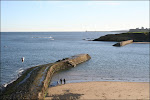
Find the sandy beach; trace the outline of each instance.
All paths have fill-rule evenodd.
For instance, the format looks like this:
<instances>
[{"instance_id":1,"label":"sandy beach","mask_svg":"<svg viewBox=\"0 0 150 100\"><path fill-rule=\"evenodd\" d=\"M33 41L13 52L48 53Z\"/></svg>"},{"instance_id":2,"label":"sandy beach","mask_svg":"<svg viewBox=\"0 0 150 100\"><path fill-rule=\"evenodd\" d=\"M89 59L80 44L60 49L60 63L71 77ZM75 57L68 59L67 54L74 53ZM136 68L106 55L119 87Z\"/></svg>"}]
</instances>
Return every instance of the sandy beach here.
<instances>
[{"instance_id":1,"label":"sandy beach","mask_svg":"<svg viewBox=\"0 0 150 100\"><path fill-rule=\"evenodd\" d=\"M46 98L45 98L46 100L53 99L88 99L145 99L143 100L148 99L150 98L149 91L149 83L139 82L84 82L80 83L71 83L63 85L59 85L54 87L49 88L47 92L48 92Z\"/></svg>"},{"instance_id":2,"label":"sandy beach","mask_svg":"<svg viewBox=\"0 0 150 100\"><path fill-rule=\"evenodd\" d=\"M150 44L150 42L134 42L132 43L144 44Z\"/></svg>"}]
</instances>

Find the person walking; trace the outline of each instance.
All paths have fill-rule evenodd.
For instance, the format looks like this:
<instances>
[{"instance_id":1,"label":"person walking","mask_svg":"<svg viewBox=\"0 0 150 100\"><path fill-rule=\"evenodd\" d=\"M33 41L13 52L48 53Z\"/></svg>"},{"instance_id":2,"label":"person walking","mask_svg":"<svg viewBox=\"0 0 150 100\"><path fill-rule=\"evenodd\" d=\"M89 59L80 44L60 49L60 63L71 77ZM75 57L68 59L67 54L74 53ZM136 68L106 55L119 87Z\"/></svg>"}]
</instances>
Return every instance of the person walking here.
<instances>
[{"instance_id":1,"label":"person walking","mask_svg":"<svg viewBox=\"0 0 150 100\"><path fill-rule=\"evenodd\" d=\"M59 81L57 81L57 85L59 85Z\"/></svg>"},{"instance_id":2,"label":"person walking","mask_svg":"<svg viewBox=\"0 0 150 100\"><path fill-rule=\"evenodd\" d=\"M64 78L63 82L64 80L64 84L66 84L66 80Z\"/></svg>"},{"instance_id":3,"label":"person walking","mask_svg":"<svg viewBox=\"0 0 150 100\"><path fill-rule=\"evenodd\" d=\"M62 79L60 79L60 83L62 84Z\"/></svg>"}]
</instances>

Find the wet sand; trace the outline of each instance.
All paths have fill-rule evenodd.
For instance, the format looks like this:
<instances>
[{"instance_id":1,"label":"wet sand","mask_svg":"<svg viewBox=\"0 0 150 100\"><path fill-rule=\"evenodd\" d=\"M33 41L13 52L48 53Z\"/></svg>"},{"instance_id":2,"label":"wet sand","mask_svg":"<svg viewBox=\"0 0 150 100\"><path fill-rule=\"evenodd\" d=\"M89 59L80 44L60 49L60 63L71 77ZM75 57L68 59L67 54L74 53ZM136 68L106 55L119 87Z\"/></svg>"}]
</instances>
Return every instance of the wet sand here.
<instances>
[{"instance_id":1,"label":"wet sand","mask_svg":"<svg viewBox=\"0 0 150 100\"><path fill-rule=\"evenodd\" d=\"M134 43L145 44L149 44L150 42L132 42Z\"/></svg>"},{"instance_id":2,"label":"wet sand","mask_svg":"<svg viewBox=\"0 0 150 100\"><path fill-rule=\"evenodd\" d=\"M71 83L63 85L59 85L54 87L50 87L47 92L48 92L46 97L45 98L46 100L51 99L86 99L143 99L145 100L150 98L149 92L149 83L143 82L82 82L80 83Z\"/></svg>"}]
</instances>

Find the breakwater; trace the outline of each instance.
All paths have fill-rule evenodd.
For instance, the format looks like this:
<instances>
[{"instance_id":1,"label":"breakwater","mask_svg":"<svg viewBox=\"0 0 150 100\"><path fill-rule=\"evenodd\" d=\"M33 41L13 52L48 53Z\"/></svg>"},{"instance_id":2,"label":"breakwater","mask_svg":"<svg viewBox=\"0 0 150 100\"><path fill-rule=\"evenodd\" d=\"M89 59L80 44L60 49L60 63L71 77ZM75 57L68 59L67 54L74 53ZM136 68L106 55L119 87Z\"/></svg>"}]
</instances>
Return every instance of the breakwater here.
<instances>
[{"instance_id":1,"label":"breakwater","mask_svg":"<svg viewBox=\"0 0 150 100\"><path fill-rule=\"evenodd\" d=\"M128 41L124 41L114 44L113 46L121 47L122 46L133 43L133 40L126 40Z\"/></svg>"},{"instance_id":2,"label":"breakwater","mask_svg":"<svg viewBox=\"0 0 150 100\"><path fill-rule=\"evenodd\" d=\"M79 64L88 60L92 58L87 54L78 54L80 55L76 55L69 58L65 58L61 60L56 61L55 63L51 63L43 65L41 65L30 68L23 72L22 76L20 76L17 80L10 84L0 93L1 99L44 99L48 87L54 73L61 70L72 68Z\"/></svg>"}]
</instances>

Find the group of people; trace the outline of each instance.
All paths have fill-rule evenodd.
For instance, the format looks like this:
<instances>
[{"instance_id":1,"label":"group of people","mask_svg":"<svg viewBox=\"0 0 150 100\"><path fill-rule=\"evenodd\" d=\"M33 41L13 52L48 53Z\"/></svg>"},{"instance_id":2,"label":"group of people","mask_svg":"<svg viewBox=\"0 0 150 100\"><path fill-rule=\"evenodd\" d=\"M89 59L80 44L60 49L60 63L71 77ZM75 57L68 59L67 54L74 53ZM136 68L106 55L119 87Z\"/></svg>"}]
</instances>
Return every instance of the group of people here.
<instances>
[{"instance_id":1,"label":"group of people","mask_svg":"<svg viewBox=\"0 0 150 100\"><path fill-rule=\"evenodd\" d=\"M63 84L63 81L65 85L66 84L66 80L64 79L62 79L64 80L60 79L60 84ZM57 81L57 84L59 84L59 81Z\"/></svg>"}]
</instances>

